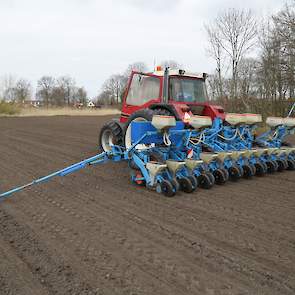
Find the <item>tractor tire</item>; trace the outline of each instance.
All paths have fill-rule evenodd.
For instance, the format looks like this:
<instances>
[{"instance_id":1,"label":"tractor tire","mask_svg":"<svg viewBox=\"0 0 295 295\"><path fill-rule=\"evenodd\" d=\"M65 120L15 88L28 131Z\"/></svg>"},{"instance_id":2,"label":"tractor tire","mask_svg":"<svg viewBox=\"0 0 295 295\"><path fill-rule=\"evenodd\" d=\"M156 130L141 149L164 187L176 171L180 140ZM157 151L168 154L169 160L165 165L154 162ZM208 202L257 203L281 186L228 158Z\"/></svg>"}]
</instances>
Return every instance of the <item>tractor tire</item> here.
<instances>
[{"instance_id":1,"label":"tractor tire","mask_svg":"<svg viewBox=\"0 0 295 295\"><path fill-rule=\"evenodd\" d=\"M264 167L261 163L255 163L256 173L256 174L254 175L259 176L261 177L265 175L266 171Z\"/></svg>"},{"instance_id":2,"label":"tractor tire","mask_svg":"<svg viewBox=\"0 0 295 295\"><path fill-rule=\"evenodd\" d=\"M126 148L132 147L131 146L131 130L130 125L132 121L152 121L153 115L169 115L173 116L168 110L162 109L153 109L155 110L147 109L143 109L133 113L129 118L126 123L123 134L123 143Z\"/></svg>"},{"instance_id":3,"label":"tractor tire","mask_svg":"<svg viewBox=\"0 0 295 295\"><path fill-rule=\"evenodd\" d=\"M178 181L180 186L180 190L186 193L192 193L194 191L193 186L191 180L187 177L181 177L183 178L179 178Z\"/></svg>"},{"instance_id":4,"label":"tractor tire","mask_svg":"<svg viewBox=\"0 0 295 295\"><path fill-rule=\"evenodd\" d=\"M173 197L175 195L176 191L174 187L171 182L167 180L163 180L160 185L161 189L161 192L164 196L169 197Z\"/></svg>"},{"instance_id":5,"label":"tractor tire","mask_svg":"<svg viewBox=\"0 0 295 295\"><path fill-rule=\"evenodd\" d=\"M169 116L174 116L169 110L165 109L154 109L152 110L154 114L154 115L158 115Z\"/></svg>"},{"instance_id":6,"label":"tractor tire","mask_svg":"<svg viewBox=\"0 0 295 295\"><path fill-rule=\"evenodd\" d=\"M148 109L142 109L144 110L140 110L134 113L129 117L127 121L124 129L123 136L124 145L127 149L131 147L132 146L131 137L131 122L134 121L151 121L154 114L154 113L152 110Z\"/></svg>"},{"instance_id":7,"label":"tractor tire","mask_svg":"<svg viewBox=\"0 0 295 295\"><path fill-rule=\"evenodd\" d=\"M215 179L215 183L218 185L222 185L226 183L226 176L223 170L219 169L216 169L213 173Z\"/></svg>"},{"instance_id":8,"label":"tractor tire","mask_svg":"<svg viewBox=\"0 0 295 295\"><path fill-rule=\"evenodd\" d=\"M229 171L229 176L231 181L236 182L241 178L241 174L239 168L235 166L233 166L229 168L228 173Z\"/></svg>"},{"instance_id":9,"label":"tractor tire","mask_svg":"<svg viewBox=\"0 0 295 295\"><path fill-rule=\"evenodd\" d=\"M98 140L99 150L102 152L106 152L111 151L111 146L114 145L122 145L123 133L121 126L114 120L113 120L104 124L100 131Z\"/></svg>"}]
</instances>

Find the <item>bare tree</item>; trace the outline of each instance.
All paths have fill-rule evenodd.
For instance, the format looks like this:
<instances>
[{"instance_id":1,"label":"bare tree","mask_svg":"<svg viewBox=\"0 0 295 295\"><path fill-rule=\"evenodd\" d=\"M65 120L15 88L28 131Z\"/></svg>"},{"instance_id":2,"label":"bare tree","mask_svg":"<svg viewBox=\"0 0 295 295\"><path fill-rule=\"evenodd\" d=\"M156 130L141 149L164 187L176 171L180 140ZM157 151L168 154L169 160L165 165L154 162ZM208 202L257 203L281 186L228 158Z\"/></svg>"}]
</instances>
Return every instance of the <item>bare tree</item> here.
<instances>
[{"instance_id":1,"label":"bare tree","mask_svg":"<svg viewBox=\"0 0 295 295\"><path fill-rule=\"evenodd\" d=\"M108 90L104 90L100 92L96 99L97 104L102 105L106 105L110 104L112 95Z\"/></svg>"},{"instance_id":2,"label":"bare tree","mask_svg":"<svg viewBox=\"0 0 295 295\"><path fill-rule=\"evenodd\" d=\"M60 93L63 93L64 105L70 106L74 99L73 98L75 87L76 84L74 79L72 77L68 76L63 76L57 79L57 84L60 89Z\"/></svg>"},{"instance_id":3,"label":"bare tree","mask_svg":"<svg viewBox=\"0 0 295 295\"><path fill-rule=\"evenodd\" d=\"M56 87L56 82L54 78L50 76L44 76L40 78L37 83L37 92L36 96L42 100L44 102L47 108L52 102L52 96L55 85Z\"/></svg>"},{"instance_id":4,"label":"bare tree","mask_svg":"<svg viewBox=\"0 0 295 295\"><path fill-rule=\"evenodd\" d=\"M256 43L257 29L257 22L252 13L251 10L246 11L244 10L230 9L220 14L215 20L214 23L206 27L210 29L206 32L209 33L209 41L216 60L217 60L217 69L219 69L221 65L221 60L219 61L218 57L221 57L221 48L229 58L231 63L232 78L231 76L231 96L235 98L237 97L238 67L241 59L245 57L246 53L250 51Z\"/></svg>"},{"instance_id":5,"label":"bare tree","mask_svg":"<svg viewBox=\"0 0 295 295\"><path fill-rule=\"evenodd\" d=\"M74 100L79 103L82 104L84 105L82 106L86 106L87 102L87 93L85 89L83 88L85 87L81 87L77 88L74 94Z\"/></svg>"},{"instance_id":6,"label":"bare tree","mask_svg":"<svg viewBox=\"0 0 295 295\"><path fill-rule=\"evenodd\" d=\"M273 19L274 27L273 32L279 42L280 49L279 53L280 57L280 61L284 82L288 84L289 97L292 98L295 94L295 44L295 1L293 1L293 5L286 5L278 14L273 16L272 21Z\"/></svg>"},{"instance_id":7,"label":"bare tree","mask_svg":"<svg viewBox=\"0 0 295 295\"><path fill-rule=\"evenodd\" d=\"M223 97L224 95L223 89L222 74L222 64L224 56L223 53L223 49L221 45L221 39L214 27L213 25L205 25L205 29L206 29L209 41L210 46L209 50L209 54L215 59L216 65L216 70L217 76L213 74L214 78L212 77L211 76L210 83L212 88L214 84L214 92L217 96L218 97Z\"/></svg>"},{"instance_id":8,"label":"bare tree","mask_svg":"<svg viewBox=\"0 0 295 295\"><path fill-rule=\"evenodd\" d=\"M273 16L272 18L275 26L276 31L283 41L285 46L289 47L295 50L295 1L292 2L294 3L290 5L286 4L284 8L278 14ZM291 54L295 54L293 51Z\"/></svg>"},{"instance_id":9,"label":"bare tree","mask_svg":"<svg viewBox=\"0 0 295 295\"><path fill-rule=\"evenodd\" d=\"M16 83L14 90L15 100L20 103L24 103L27 99L30 99L32 91L32 87L29 81L28 81L24 79L19 79Z\"/></svg>"},{"instance_id":10,"label":"bare tree","mask_svg":"<svg viewBox=\"0 0 295 295\"><path fill-rule=\"evenodd\" d=\"M12 75L8 75L8 76L3 77L1 85L2 87L1 92L1 98L4 100L13 102L14 100L15 102L15 91L16 79Z\"/></svg>"},{"instance_id":11,"label":"bare tree","mask_svg":"<svg viewBox=\"0 0 295 295\"><path fill-rule=\"evenodd\" d=\"M115 103L119 104L122 93L126 84L126 79L123 75L117 74L110 76L104 83L102 87L104 93L107 94L108 94L109 98L110 104L114 104Z\"/></svg>"}]
</instances>

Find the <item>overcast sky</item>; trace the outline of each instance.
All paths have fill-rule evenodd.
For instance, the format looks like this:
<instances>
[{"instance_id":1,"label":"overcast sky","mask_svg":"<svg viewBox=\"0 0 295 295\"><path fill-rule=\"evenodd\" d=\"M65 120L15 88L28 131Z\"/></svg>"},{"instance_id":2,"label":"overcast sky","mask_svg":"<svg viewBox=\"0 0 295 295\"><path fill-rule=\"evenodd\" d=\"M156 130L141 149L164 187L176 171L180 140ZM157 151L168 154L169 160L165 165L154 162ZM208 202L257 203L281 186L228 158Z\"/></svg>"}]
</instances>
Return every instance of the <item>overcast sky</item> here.
<instances>
[{"instance_id":1,"label":"overcast sky","mask_svg":"<svg viewBox=\"0 0 295 295\"><path fill-rule=\"evenodd\" d=\"M214 62L206 53L207 42L204 30L204 23L214 19L219 12L228 8L251 8L259 18L266 17L279 10L284 4L285 0L145 0L0 0L0 76L11 74L19 78L27 78L33 82L37 80L43 75L51 75L55 76L68 75L74 77L78 85L84 85L91 97L96 95L105 79L112 74L123 72L131 62L143 61L152 69L154 61L173 59L182 64L185 68L198 72L211 72L214 68Z\"/></svg>"}]
</instances>

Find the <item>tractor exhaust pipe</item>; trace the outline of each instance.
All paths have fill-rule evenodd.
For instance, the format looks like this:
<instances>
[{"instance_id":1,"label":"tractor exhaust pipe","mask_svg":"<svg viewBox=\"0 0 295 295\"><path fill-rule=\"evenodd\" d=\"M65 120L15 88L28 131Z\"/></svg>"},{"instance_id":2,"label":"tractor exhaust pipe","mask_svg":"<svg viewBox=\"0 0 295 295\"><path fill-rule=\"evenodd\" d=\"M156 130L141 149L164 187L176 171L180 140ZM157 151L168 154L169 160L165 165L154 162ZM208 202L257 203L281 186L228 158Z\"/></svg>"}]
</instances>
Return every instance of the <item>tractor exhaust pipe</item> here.
<instances>
[{"instance_id":1,"label":"tractor exhaust pipe","mask_svg":"<svg viewBox=\"0 0 295 295\"><path fill-rule=\"evenodd\" d=\"M168 103L169 97L169 67L166 67L164 72L164 76L163 91L163 101L164 103Z\"/></svg>"}]
</instances>

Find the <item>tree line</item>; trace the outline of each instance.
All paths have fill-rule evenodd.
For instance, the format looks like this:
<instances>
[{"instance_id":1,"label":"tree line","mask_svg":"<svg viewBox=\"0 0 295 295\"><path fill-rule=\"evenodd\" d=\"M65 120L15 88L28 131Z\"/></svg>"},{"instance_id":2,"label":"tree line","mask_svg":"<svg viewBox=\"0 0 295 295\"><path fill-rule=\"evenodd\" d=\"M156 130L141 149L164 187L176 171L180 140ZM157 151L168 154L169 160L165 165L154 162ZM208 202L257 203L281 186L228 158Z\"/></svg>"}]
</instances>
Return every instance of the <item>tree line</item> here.
<instances>
[{"instance_id":1,"label":"tree line","mask_svg":"<svg viewBox=\"0 0 295 295\"><path fill-rule=\"evenodd\" d=\"M285 115L290 105L295 99L295 0L285 4L280 11L263 22L259 22L251 10L242 10L230 9L219 14L214 21L205 25L209 43L209 54L215 61L216 66L215 71L208 79L210 95L213 100L220 101L228 110L237 111L251 111L262 112L266 114Z\"/></svg>"},{"instance_id":2,"label":"tree line","mask_svg":"<svg viewBox=\"0 0 295 295\"><path fill-rule=\"evenodd\" d=\"M35 99L40 102L45 106L71 106L75 104L81 104L85 105L87 102L87 94L86 90L82 87L77 86L75 81L72 77L68 76L62 76L58 78L55 78L51 76L42 76L37 82L37 86L35 95ZM32 100L34 95L33 94L33 88L29 80L24 79L20 79L16 80L13 76L9 76L2 79L2 85L0 93L0 100L22 104Z\"/></svg>"}]
</instances>

